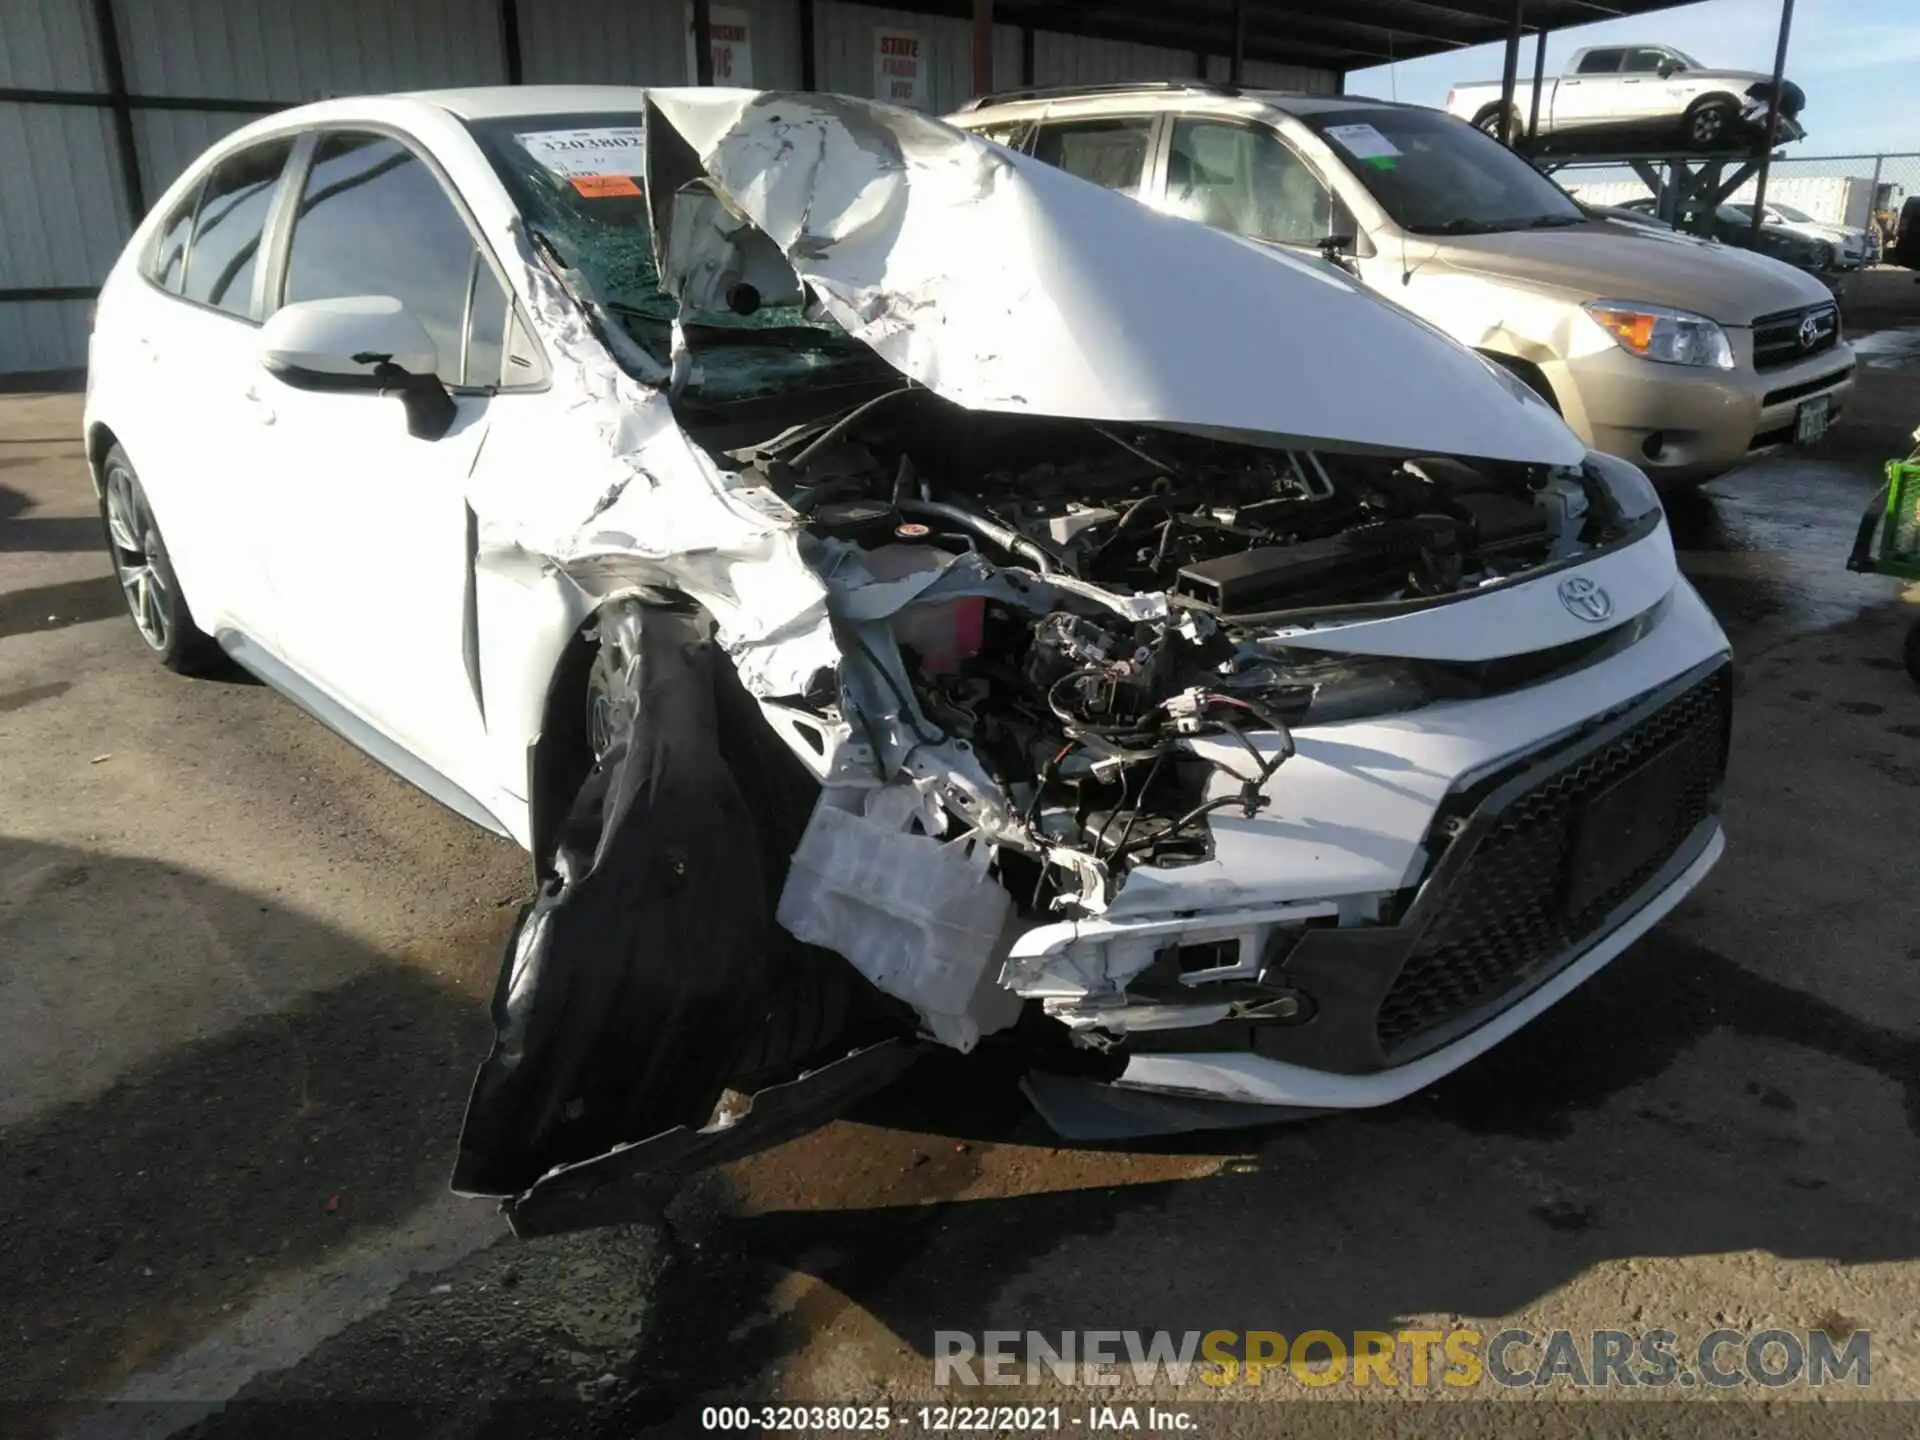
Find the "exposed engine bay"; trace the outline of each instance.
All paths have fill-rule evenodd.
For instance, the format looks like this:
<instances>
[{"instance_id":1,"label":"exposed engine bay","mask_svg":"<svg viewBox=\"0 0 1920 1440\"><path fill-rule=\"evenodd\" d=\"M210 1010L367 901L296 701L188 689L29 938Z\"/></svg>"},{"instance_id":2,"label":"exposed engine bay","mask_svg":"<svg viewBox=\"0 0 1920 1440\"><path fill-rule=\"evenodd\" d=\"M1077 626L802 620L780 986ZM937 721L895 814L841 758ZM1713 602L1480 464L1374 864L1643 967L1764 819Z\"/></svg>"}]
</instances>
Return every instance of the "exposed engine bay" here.
<instances>
[{"instance_id":1,"label":"exposed engine bay","mask_svg":"<svg viewBox=\"0 0 1920 1440\"><path fill-rule=\"evenodd\" d=\"M1267 784L1291 754L1290 725L1411 707L1431 697L1402 679L1356 676L1351 665L1284 642L1287 629L1455 596L1604 544L1623 527L1606 488L1577 471L1512 463L1288 451L1154 428L966 411L919 387L905 387L727 454L746 482L768 486L803 518L817 565L837 590L843 650L882 676L863 700L844 672L838 702L825 690L792 702L861 731L866 709L892 708L910 732L905 744L951 746L982 785L937 792L918 826L928 834L974 832L997 848L992 869L1025 916L1096 914L1132 867L1189 864L1210 854L1209 816L1224 810L1251 817L1272 803ZM851 622L884 614L895 655ZM1206 758L1187 742L1205 734L1233 742L1227 758ZM926 588L898 607L875 606L871 592L900 593L924 579ZM865 783L888 783L879 765Z\"/></svg>"}]
</instances>

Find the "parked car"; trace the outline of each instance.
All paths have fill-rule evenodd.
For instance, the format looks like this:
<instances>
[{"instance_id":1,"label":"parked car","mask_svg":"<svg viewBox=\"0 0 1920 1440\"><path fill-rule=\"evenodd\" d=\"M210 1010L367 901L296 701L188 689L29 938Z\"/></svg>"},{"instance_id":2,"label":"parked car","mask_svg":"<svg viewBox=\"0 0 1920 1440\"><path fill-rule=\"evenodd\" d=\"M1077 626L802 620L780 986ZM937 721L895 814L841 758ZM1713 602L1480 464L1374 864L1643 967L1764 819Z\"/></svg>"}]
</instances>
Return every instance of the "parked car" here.
<instances>
[{"instance_id":1,"label":"parked car","mask_svg":"<svg viewBox=\"0 0 1920 1440\"><path fill-rule=\"evenodd\" d=\"M1611 220L1672 233L1675 227L1655 214L1649 209L1637 209L1627 205L1619 206L1597 205L1581 200L1581 207L1591 217Z\"/></svg>"},{"instance_id":2,"label":"parked car","mask_svg":"<svg viewBox=\"0 0 1920 1440\"><path fill-rule=\"evenodd\" d=\"M1333 253L1372 288L1511 370L1557 407L1586 444L1640 464L1661 486L1696 485L1782 445L1818 441L1847 402L1854 371L1834 297L1819 280L1766 257L1652 227L1595 217L1513 152L1457 120L1433 110L1360 98L1231 91L1194 82L1107 90L1031 92L985 102L954 117L956 122L1164 209L1298 254Z\"/></svg>"},{"instance_id":3,"label":"parked car","mask_svg":"<svg viewBox=\"0 0 1920 1440\"><path fill-rule=\"evenodd\" d=\"M1575 52L1562 75L1548 82L1540 98L1538 136L1564 149L1576 145L1610 147L1641 142L1705 152L1750 145L1765 135L1773 90L1772 76L1755 72L1709 68L1675 48L1657 45L1593 46ZM1503 86L1499 80L1457 84L1449 90L1445 108L1451 114L1495 135L1499 132ZM1799 86L1783 81L1776 142L1799 140L1805 133L1798 120L1806 97ZM1516 88L1509 135L1528 134L1533 112L1533 83L1522 79Z\"/></svg>"},{"instance_id":4,"label":"parked car","mask_svg":"<svg viewBox=\"0 0 1920 1440\"><path fill-rule=\"evenodd\" d=\"M1678 568L1659 502L1637 468L1587 449L1531 390L1334 269L1178 221L930 118L856 99L744 91L517 87L324 102L263 118L220 141L168 189L105 281L93 334L84 432L112 555L140 636L175 670L226 653L432 795L533 851L541 886L510 941L454 1177L462 1192L508 1196L523 1232L617 1218L636 1200L610 1177L691 1169L787 1138L884 1082L919 1045L992 1043L1025 1059L1032 1093L1066 1133L1145 1131L1385 1103L1423 1088L1561 1000L1661 918L1715 863L1731 690L1726 639Z\"/></svg>"},{"instance_id":5,"label":"parked car","mask_svg":"<svg viewBox=\"0 0 1920 1440\"><path fill-rule=\"evenodd\" d=\"M1827 276L1841 267L1834 244L1770 223L1764 223L1757 237L1752 230L1752 210L1730 203L1724 203L1716 207L1705 229L1710 238L1725 244L1755 251L1818 276ZM1649 199L1627 201L1621 208L1652 218L1657 210L1656 201ZM1696 215L1682 216L1684 229L1697 234L1700 228Z\"/></svg>"},{"instance_id":6,"label":"parked car","mask_svg":"<svg viewBox=\"0 0 1920 1440\"><path fill-rule=\"evenodd\" d=\"M1878 248L1867 229L1827 223L1789 205L1769 202L1762 225L1765 230L1785 232L1827 246L1832 250L1834 266L1844 269L1858 269L1878 259ZM1741 221L1750 224L1753 211L1750 204L1735 202L1724 207Z\"/></svg>"}]
</instances>

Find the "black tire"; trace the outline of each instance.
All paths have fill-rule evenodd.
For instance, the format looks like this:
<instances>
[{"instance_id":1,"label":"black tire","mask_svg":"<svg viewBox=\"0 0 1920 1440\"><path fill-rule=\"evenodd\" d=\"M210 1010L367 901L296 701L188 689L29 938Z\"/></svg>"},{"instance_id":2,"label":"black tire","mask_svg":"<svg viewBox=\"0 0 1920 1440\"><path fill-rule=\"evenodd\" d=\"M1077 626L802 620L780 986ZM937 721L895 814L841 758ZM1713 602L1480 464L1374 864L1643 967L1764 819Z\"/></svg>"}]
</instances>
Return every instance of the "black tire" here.
<instances>
[{"instance_id":1,"label":"black tire","mask_svg":"<svg viewBox=\"0 0 1920 1440\"><path fill-rule=\"evenodd\" d=\"M1726 148L1736 134L1738 113L1735 103L1726 96L1709 96L1697 101L1686 111L1682 121L1682 138L1688 150L1713 151Z\"/></svg>"},{"instance_id":2,"label":"black tire","mask_svg":"<svg viewBox=\"0 0 1920 1440\"><path fill-rule=\"evenodd\" d=\"M1473 122L1476 127L1494 138L1499 139L1501 108L1496 104L1484 108ZM1525 122L1519 110L1511 112L1509 127L1509 140L1517 140L1522 136Z\"/></svg>"},{"instance_id":3,"label":"black tire","mask_svg":"<svg viewBox=\"0 0 1920 1440\"><path fill-rule=\"evenodd\" d=\"M123 448L115 443L101 461L100 511L105 543L137 633L165 667L179 674L206 674L219 667L225 659L217 644L195 625L162 536L138 476Z\"/></svg>"}]
</instances>

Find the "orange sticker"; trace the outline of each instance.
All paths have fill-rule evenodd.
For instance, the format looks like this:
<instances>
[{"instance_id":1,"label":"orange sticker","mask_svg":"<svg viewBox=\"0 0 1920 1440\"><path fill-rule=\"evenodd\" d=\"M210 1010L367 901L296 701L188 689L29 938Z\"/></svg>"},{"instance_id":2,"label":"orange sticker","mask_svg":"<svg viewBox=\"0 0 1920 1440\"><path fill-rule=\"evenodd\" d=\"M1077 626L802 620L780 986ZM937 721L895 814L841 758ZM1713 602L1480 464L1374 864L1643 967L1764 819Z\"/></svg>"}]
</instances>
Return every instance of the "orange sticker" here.
<instances>
[{"instance_id":1,"label":"orange sticker","mask_svg":"<svg viewBox=\"0 0 1920 1440\"><path fill-rule=\"evenodd\" d=\"M642 193L639 186L628 176L615 174L570 176L573 185L580 194L589 197L624 196L638 196Z\"/></svg>"}]
</instances>

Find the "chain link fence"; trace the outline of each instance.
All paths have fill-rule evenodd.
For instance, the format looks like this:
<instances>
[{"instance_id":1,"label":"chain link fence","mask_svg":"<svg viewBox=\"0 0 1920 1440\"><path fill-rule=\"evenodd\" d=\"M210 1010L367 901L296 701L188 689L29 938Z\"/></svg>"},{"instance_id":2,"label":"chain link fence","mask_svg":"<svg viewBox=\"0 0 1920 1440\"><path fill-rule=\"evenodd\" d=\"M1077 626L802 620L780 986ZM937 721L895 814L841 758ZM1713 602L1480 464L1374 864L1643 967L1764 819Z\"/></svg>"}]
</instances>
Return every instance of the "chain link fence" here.
<instances>
[{"instance_id":1,"label":"chain link fence","mask_svg":"<svg viewBox=\"0 0 1920 1440\"><path fill-rule=\"evenodd\" d=\"M1866 230L1870 236L1869 252L1877 257L1891 252L1896 243L1903 206L1909 197L1920 197L1920 151L1819 156L1792 156L1773 160L1768 176L1767 197L1770 208L1781 209L1789 221L1803 216L1808 220ZM1653 191L1631 166L1571 163L1551 166L1555 180L1587 203L1616 206L1650 198ZM1729 198L1733 204L1746 204L1754 199L1757 177L1748 178ZM1727 169L1729 177L1740 162L1729 159Z\"/></svg>"}]
</instances>

